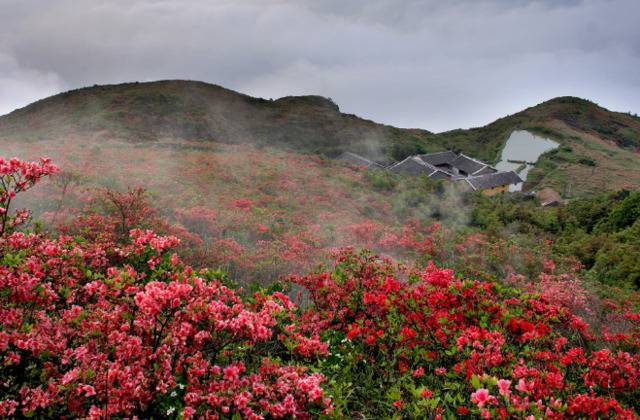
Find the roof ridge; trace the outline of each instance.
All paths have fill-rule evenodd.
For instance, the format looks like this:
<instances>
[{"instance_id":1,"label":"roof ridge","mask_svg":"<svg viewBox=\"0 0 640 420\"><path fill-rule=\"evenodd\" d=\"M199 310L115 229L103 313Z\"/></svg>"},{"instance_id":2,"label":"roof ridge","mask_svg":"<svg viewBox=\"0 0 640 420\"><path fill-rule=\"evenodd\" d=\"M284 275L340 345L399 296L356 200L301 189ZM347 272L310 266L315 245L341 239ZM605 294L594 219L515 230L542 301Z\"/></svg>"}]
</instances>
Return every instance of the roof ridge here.
<instances>
[{"instance_id":1,"label":"roof ridge","mask_svg":"<svg viewBox=\"0 0 640 420\"><path fill-rule=\"evenodd\" d=\"M417 163L428 167L432 169L437 170L437 168L433 165L427 162L426 162L419 157L419 155L414 155L409 157Z\"/></svg>"},{"instance_id":2,"label":"roof ridge","mask_svg":"<svg viewBox=\"0 0 640 420\"><path fill-rule=\"evenodd\" d=\"M483 174L472 176L466 177L469 178L475 178L489 176L493 176L510 173L515 173L513 174L519 175L513 170L509 170L511 171L499 171L492 173Z\"/></svg>"},{"instance_id":3,"label":"roof ridge","mask_svg":"<svg viewBox=\"0 0 640 420\"><path fill-rule=\"evenodd\" d=\"M388 169L391 169L409 160L413 161L418 164L425 166L431 169L438 169L433 166L434 165L427 164L429 163L423 161L418 155L411 155L413 156L409 156L402 160L395 163L388 167Z\"/></svg>"},{"instance_id":4,"label":"roof ridge","mask_svg":"<svg viewBox=\"0 0 640 420\"><path fill-rule=\"evenodd\" d=\"M482 164L484 165L479 169L472 173L471 176L472 176L477 173L487 168L488 167L490 166L486 164Z\"/></svg>"},{"instance_id":5,"label":"roof ridge","mask_svg":"<svg viewBox=\"0 0 640 420\"><path fill-rule=\"evenodd\" d=\"M462 179L468 183L471 188L475 191L477 191L477 189L470 181L470 177L463 177L465 178L460 178Z\"/></svg>"},{"instance_id":6,"label":"roof ridge","mask_svg":"<svg viewBox=\"0 0 640 420\"><path fill-rule=\"evenodd\" d=\"M489 166L488 164L484 162L469 156L463 153L459 153L458 156L463 157L464 157L473 161L477 163L481 164L485 166Z\"/></svg>"},{"instance_id":7,"label":"roof ridge","mask_svg":"<svg viewBox=\"0 0 640 420\"><path fill-rule=\"evenodd\" d=\"M410 156L400 161L395 162L395 163L390 166L389 165L389 170L390 169L397 166L411 158L413 157L411 156Z\"/></svg>"}]
</instances>

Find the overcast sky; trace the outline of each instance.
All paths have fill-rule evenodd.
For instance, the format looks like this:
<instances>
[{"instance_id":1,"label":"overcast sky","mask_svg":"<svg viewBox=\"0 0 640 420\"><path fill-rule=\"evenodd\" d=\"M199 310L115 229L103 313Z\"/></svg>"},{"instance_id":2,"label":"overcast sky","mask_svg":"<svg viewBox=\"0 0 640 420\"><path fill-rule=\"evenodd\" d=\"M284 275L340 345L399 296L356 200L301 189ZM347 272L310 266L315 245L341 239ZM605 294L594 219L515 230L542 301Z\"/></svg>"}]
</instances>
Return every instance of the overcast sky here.
<instances>
[{"instance_id":1,"label":"overcast sky","mask_svg":"<svg viewBox=\"0 0 640 420\"><path fill-rule=\"evenodd\" d=\"M0 115L52 94L86 85L164 79L194 79L214 83L255 96L274 98L287 95L317 94L333 98L345 112L404 127L420 127L435 131L480 125L556 96L571 95L587 98L613 110L640 112L640 0L425 0L41 0L0 0Z\"/></svg>"}]
</instances>

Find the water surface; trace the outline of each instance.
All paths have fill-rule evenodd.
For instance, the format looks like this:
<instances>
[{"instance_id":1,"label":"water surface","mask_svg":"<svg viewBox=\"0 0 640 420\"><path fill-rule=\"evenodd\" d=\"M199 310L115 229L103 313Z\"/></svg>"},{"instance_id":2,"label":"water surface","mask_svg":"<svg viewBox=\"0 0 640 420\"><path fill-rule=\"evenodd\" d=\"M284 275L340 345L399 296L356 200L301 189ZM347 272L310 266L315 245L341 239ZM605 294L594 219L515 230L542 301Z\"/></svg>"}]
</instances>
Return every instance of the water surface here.
<instances>
[{"instance_id":1,"label":"water surface","mask_svg":"<svg viewBox=\"0 0 640 420\"><path fill-rule=\"evenodd\" d=\"M517 130L512 132L504 148L503 148L500 162L495 166L497 170L506 171L516 171L521 178L525 181L529 172L537 161L540 155L559 146L557 142L531 133L523 130ZM510 191L520 191L522 188L522 184L510 186Z\"/></svg>"}]
</instances>

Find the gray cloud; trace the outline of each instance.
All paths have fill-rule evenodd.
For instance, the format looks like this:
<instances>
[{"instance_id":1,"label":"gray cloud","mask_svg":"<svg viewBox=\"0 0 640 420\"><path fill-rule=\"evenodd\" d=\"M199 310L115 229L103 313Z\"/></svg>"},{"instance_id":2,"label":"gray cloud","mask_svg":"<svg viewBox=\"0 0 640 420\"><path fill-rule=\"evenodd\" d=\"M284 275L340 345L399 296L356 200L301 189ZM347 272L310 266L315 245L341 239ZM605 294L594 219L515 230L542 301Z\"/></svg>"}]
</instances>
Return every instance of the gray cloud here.
<instances>
[{"instance_id":1,"label":"gray cloud","mask_svg":"<svg viewBox=\"0 0 640 420\"><path fill-rule=\"evenodd\" d=\"M458 127L478 126L555 96L570 95L585 97L615 110L640 112L640 28L636 21L640 13L640 2L633 0L568 0L564 1L486 0L421 1L417 0L182 0L43 1L31 0L0 0L0 114L61 90L94 84L166 78L196 79L216 83L253 95L268 97L312 93L332 97L344 111L399 126L417 126L437 131Z\"/></svg>"}]
</instances>

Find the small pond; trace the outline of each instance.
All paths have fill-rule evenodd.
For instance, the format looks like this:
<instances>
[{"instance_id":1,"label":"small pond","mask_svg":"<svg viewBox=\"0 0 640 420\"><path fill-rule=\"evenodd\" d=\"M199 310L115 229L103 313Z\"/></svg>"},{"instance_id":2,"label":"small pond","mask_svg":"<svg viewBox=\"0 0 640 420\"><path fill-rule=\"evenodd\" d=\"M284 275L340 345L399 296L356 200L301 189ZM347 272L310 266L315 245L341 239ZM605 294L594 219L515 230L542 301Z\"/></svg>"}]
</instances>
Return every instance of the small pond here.
<instances>
[{"instance_id":1,"label":"small pond","mask_svg":"<svg viewBox=\"0 0 640 420\"><path fill-rule=\"evenodd\" d=\"M526 180L528 174L538 159L540 155L559 146L557 142L531 133L523 130L517 130L512 132L505 146L502 151L501 159L499 163L495 165L496 169L503 171L516 171L523 180ZM522 189L522 184L510 187L510 191L518 191Z\"/></svg>"}]
</instances>

